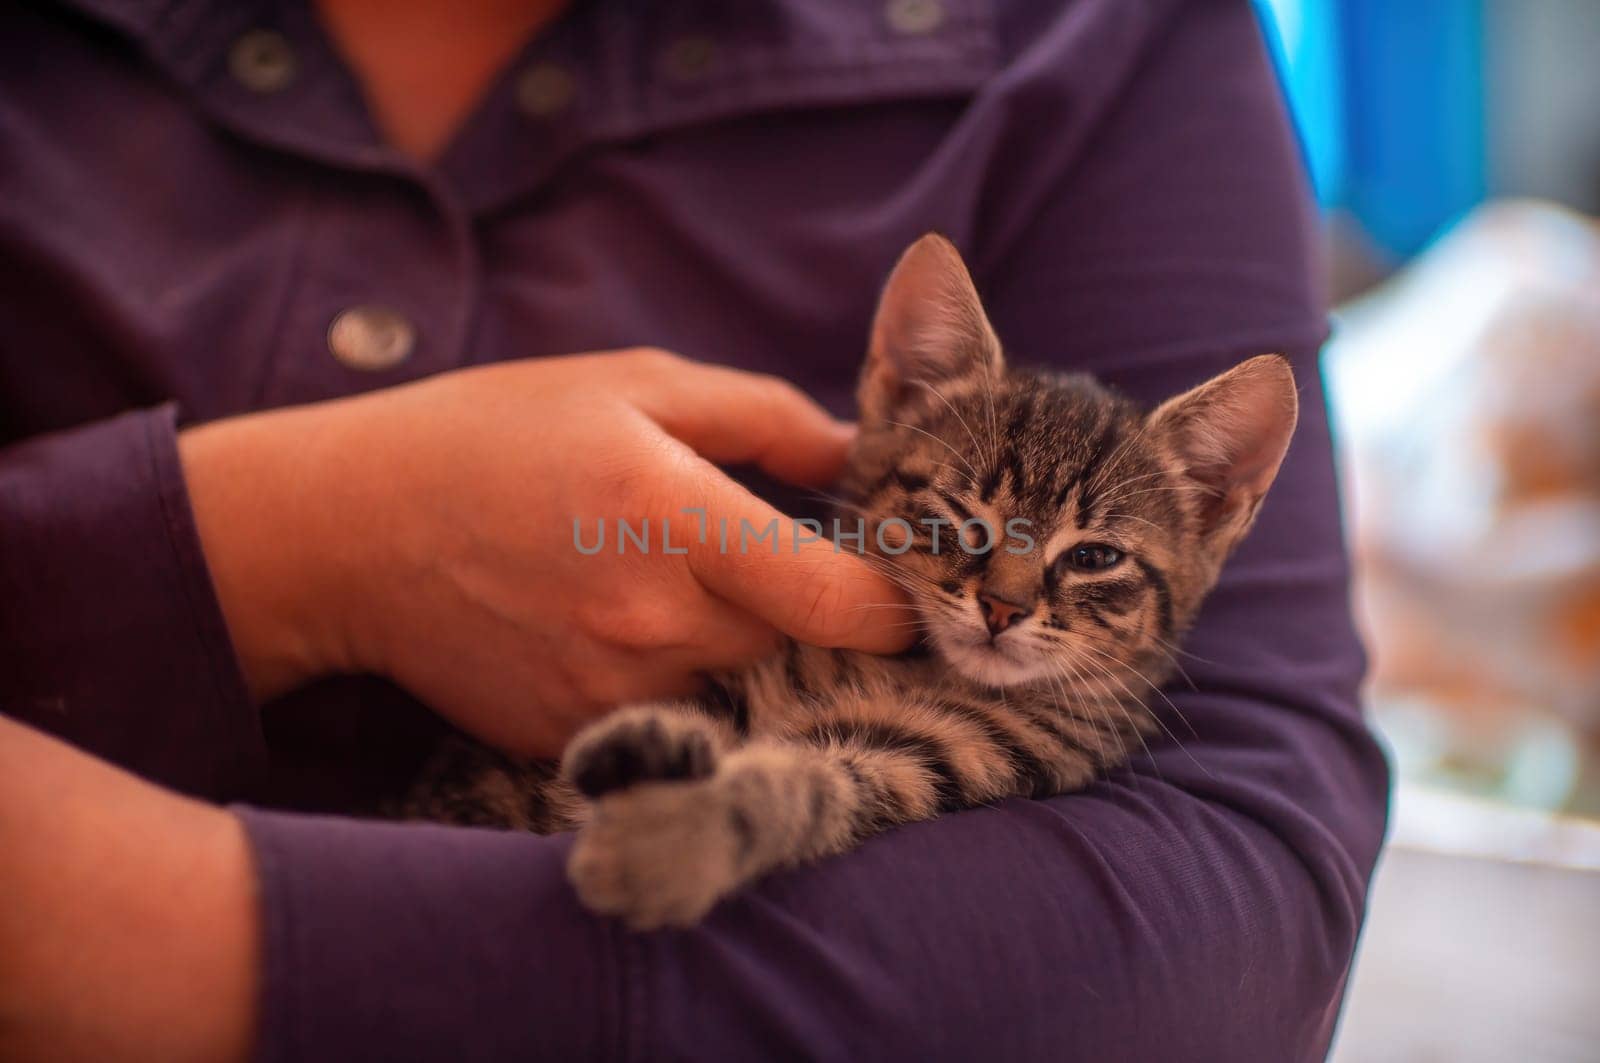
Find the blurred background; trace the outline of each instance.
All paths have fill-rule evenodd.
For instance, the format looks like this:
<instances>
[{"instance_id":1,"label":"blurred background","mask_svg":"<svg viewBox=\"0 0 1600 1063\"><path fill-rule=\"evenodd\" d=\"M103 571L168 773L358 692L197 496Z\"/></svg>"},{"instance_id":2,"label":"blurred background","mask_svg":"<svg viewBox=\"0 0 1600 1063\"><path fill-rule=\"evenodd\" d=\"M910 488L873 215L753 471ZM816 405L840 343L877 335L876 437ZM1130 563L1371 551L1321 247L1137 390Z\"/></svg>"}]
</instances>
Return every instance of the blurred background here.
<instances>
[{"instance_id":1,"label":"blurred background","mask_svg":"<svg viewBox=\"0 0 1600 1063\"><path fill-rule=\"evenodd\" d=\"M1350 538L1357 565L1356 606L1373 661L1367 700L1398 771L1390 848L1380 868L1334 1059L1342 1061L1600 1061L1600 223L1600 0L1258 0L1324 210L1336 332L1324 355Z\"/></svg>"}]
</instances>

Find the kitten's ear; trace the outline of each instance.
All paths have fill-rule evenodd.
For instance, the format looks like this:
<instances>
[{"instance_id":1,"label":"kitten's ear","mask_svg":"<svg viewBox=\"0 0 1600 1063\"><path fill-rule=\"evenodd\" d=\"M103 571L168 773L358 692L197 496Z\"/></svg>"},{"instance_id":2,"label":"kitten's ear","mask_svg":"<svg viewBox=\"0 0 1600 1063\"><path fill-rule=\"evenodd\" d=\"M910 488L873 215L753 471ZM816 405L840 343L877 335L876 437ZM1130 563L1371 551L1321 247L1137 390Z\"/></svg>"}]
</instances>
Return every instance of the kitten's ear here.
<instances>
[{"instance_id":1,"label":"kitten's ear","mask_svg":"<svg viewBox=\"0 0 1600 1063\"><path fill-rule=\"evenodd\" d=\"M882 420L903 401L915 394L927 395L929 386L944 394L966 381L981 382L999 374L1002 368L1001 348L958 250L945 237L929 233L912 244L893 269L882 294L872 328L869 351L857 393L863 421Z\"/></svg>"},{"instance_id":2,"label":"kitten's ear","mask_svg":"<svg viewBox=\"0 0 1600 1063\"><path fill-rule=\"evenodd\" d=\"M1149 416L1152 432L1163 437L1188 476L1202 488L1202 533L1227 551L1248 531L1284 457L1297 420L1298 398L1289 361L1280 355L1262 355L1249 360L1182 395L1166 401Z\"/></svg>"}]
</instances>

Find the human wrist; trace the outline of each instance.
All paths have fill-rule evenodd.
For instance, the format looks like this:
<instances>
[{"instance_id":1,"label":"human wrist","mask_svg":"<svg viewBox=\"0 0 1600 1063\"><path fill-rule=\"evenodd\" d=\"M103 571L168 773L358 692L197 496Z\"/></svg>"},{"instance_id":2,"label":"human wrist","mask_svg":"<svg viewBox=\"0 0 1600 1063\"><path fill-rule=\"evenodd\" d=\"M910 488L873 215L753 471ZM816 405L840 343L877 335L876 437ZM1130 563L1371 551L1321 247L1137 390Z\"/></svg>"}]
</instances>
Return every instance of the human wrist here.
<instances>
[{"instance_id":1,"label":"human wrist","mask_svg":"<svg viewBox=\"0 0 1600 1063\"><path fill-rule=\"evenodd\" d=\"M258 704L324 675L356 670L351 614L360 595L353 590L362 553L346 544L365 508L353 502L353 479L347 474L349 447L339 440L346 427L337 402L231 418L182 431L177 448L209 573L251 695Z\"/></svg>"}]
</instances>

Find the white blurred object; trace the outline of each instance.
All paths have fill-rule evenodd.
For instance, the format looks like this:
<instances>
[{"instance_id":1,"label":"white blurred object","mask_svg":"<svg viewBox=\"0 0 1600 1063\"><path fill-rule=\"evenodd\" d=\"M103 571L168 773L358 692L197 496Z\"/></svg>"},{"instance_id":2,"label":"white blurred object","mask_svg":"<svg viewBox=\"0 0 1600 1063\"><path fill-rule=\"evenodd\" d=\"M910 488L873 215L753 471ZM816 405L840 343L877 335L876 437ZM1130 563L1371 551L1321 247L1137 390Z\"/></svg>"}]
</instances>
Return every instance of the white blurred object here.
<instances>
[{"instance_id":1,"label":"white blurred object","mask_svg":"<svg viewBox=\"0 0 1600 1063\"><path fill-rule=\"evenodd\" d=\"M1468 216L1395 279L1341 311L1324 362L1342 458L1352 542L1359 562L1358 606L1374 659L1373 693L1381 718L1387 710L1401 732L1421 733L1414 711L1419 704L1447 713L1448 732L1429 754L1441 763L1454 759L1491 775L1485 789L1520 788L1538 804L1570 801L1600 722L1600 228L1590 219L1554 206L1511 201L1487 206ZM1565 758L1550 749L1551 716L1579 735ZM1408 748L1396 740L1403 767Z\"/></svg>"},{"instance_id":2,"label":"white blurred object","mask_svg":"<svg viewBox=\"0 0 1600 1063\"><path fill-rule=\"evenodd\" d=\"M1401 782L1397 789L1390 844L1379 864L1369 900L1369 912L1331 1059L1336 1063L1591 1063L1600 1057L1600 1011L1593 1006L1600 981L1600 825L1458 797Z\"/></svg>"}]
</instances>

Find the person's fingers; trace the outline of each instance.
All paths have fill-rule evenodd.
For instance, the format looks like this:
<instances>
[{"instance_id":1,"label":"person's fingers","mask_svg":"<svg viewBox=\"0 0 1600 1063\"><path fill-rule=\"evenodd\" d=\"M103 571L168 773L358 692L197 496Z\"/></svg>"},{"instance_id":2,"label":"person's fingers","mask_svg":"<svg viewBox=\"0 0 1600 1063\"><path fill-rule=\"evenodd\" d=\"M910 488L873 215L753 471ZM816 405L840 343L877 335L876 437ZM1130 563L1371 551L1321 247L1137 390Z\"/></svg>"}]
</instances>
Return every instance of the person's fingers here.
<instances>
[{"instance_id":1,"label":"person's fingers","mask_svg":"<svg viewBox=\"0 0 1600 1063\"><path fill-rule=\"evenodd\" d=\"M666 431L715 463L755 463L780 480L817 487L833 481L842 466L855 433L853 426L840 422L798 389L779 378L666 357L640 359L640 367L630 370L631 383L626 392L634 403Z\"/></svg>"},{"instance_id":2,"label":"person's fingers","mask_svg":"<svg viewBox=\"0 0 1600 1063\"><path fill-rule=\"evenodd\" d=\"M703 670L689 663L665 659L663 651L618 647L594 647L584 666L590 671L567 697L527 719L503 725L518 728L516 739L491 742L507 748L515 741L515 751L523 755L549 756L549 750L533 746L553 729L564 738L582 729L605 711L629 704L693 695L705 689Z\"/></svg>"},{"instance_id":3,"label":"person's fingers","mask_svg":"<svg viewBox=\"0 0 1600 1063\"><path fill-rule=\"evenodd\" d=\"M841 547L819 537L816 529L799 525L706 463L685 461L675 474L682 481L668 486L671 494L699 510L682 518L690 568L703 588L798 640L815 645L884 653L902 650L913 640L912 614L898 588L857 555L859 544L842 542Z\"/></svg>"},{"instance_id":4,"label":"person's fingers","mask_svg":"<svg viewBox=\"0 0 1600 1063\"><path fill-rule=\"evenodd\" d=\"M764 620L707 593L704 604L687 626L687 637L683 646L665 651L663 657L674 666L687 671L715 672L736 670L775 653L783 643L783 634Z\"/></svg>"},{"instance_id":5,"label":"person's fingers","mask_svg":"<svg viewBox=\"0 0 1600 1063\"><path fill-rule=\"evenodd\" d=\"M691 695L703 691L708 675L739 670L774 653L782 646L783 636L776 628L695 586L690 593L698 598L683 605L684 623L670 645L659 647L603 647L598 653L610 662L600 666L605 675L591 687L591 695L608 705Z\"/></svg>"},{"instance_id":6,"label":"person's fingers","mask_svg":"<svg viewBox=\"0 0 1600 1063\"><path fill-rule=\"evenodd\" d=\"M614 679L605 685L601 695L603 702L614 707L640 702L691 696L701 692L706 686L705 676L691 667L663 668L659 655L633 650L617 650L615 656Z\"/></svg>"}]
</instances>

